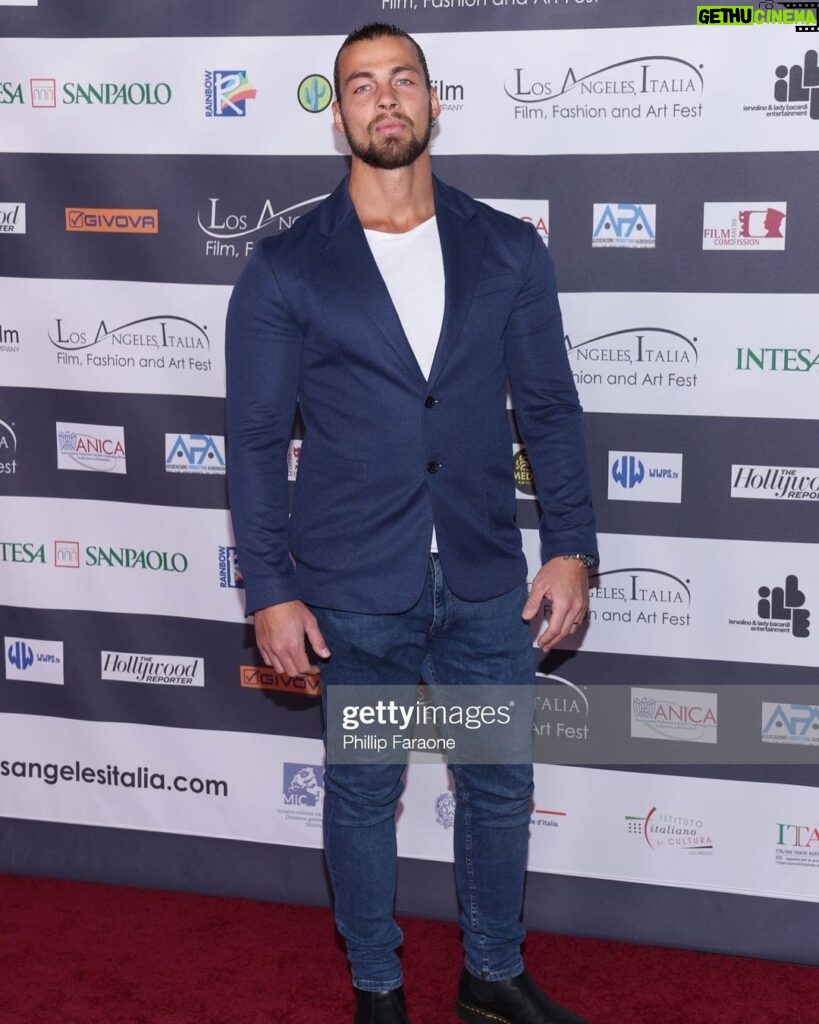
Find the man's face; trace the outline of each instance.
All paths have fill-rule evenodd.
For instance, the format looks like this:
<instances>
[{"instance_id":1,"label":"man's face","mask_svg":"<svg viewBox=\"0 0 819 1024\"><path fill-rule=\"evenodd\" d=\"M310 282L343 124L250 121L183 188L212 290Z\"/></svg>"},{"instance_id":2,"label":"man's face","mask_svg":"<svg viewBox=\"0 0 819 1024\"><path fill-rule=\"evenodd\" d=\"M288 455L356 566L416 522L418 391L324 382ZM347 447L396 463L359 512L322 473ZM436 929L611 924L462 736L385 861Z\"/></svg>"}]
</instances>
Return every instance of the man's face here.
<instances>
[{"instance_id":1,"label":"man's face","mask_svg":"<svg viewBox=\"0 0 819 1024\"><path fill-rule=\"evenodd\" d=\"M428 91L416 49L410 41L401 37L386 36L379 39L354 43L342 52L339 63L340 94L333 106L335 129L344 133L353 154L371 167L389 170L410 165L427 149L433 117L437 117L440 109L435 91Z\"/></svg>"}]
</instances>

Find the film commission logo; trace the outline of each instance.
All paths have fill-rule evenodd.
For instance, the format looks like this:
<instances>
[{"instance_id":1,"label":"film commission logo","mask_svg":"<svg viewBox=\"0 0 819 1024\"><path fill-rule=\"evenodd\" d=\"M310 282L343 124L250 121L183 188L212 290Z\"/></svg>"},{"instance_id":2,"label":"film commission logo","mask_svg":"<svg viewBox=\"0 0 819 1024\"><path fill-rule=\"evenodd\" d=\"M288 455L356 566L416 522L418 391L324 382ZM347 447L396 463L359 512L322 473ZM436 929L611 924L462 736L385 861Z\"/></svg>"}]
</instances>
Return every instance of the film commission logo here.
<instances>
[{"instance_id":1,"label":"film commission logo","mask_svg":"<svg viewBox=\"0 0 819 1024\"><path fill-rule=\"evenodd\" d=\"M5 661L6 678L62 685L64 681L63 663L64 659L63 642L14 637L4 637Z\"/></svg>"},{"instance_id":2,"label":"film commission logo","mask_svg":"<svg viewBox=\"0 0 819 1024\"><path fill-rule=\"evenodd\" d=\"M649 452L627 453L609 451L608 500L617 500L674 503L681 503L682 469L682 453L655 453Z\"/></svg>"},{"instance_id":3,"label":"film commission logo","mask_svg":"<svg viewBox=\"0 0 819 1024\"><path fill-rule=\"evenodd\" d=\"M631 737L716 744L718 729L717 707L718 699L716 693L650 689L631 687Z\"/></svg>"},{"instance_id":4,"label":"film commission logo","mask_svg":"<svg viewBox=\"0 0 819 1024\"><path fill-rule=\"evenodd\" d=\"M631 625L677 629L690 627L691 622L691 601L690 580L684 580L665 570L649 568L624 568L590 574L590 599L589 620Z\"/></svg>"},{"instance_id":5,"label":"film commission logo","mask_svg":"<svg viewBox=\"0 0 819 1024\"><path fill-rule=\"evenodd\" d=\"M193 474L225 475L225 445L224 436L201 434L171 434L165 433L165 472Z\"/></svg>"},{"instance_id":6,"label":"film commission logo","mask_svg":"<svg viewBox=\"0 0 819 1024\"><path fill-rule=\"evenodd\" d=\"M60 89L55 78L40 77L28 79L28 89L23 80L0 82L0 104L12 104L29 105L35 108L55 108L59 105L74 106L167 106L172 100L172 87L165 82L64 82Z\"/></svg>"},{"instance_id":7,"label":"film commission logo","mask_svg":"<svg viewBox=\"0 0 819 1024\"><path fill-rule=\"evenodd\" d=\"M67 423L57 422L56 427L58 469L66 470L85 470L126 474L126 453L123 427Z\"/></svg>"},{"instance_id":8,"label":"film commission logo","mask_svg":"<svg viewBox=\"0 0 819 1024\"><path fill-rule=\"evenodd\" d=\"M776 827L775 848L775 862L782 865L819 868L819 824L805 824L777 823Z\"/></svg>"},{"instance_id":9,"label":"film commission logo","mask_svg":"<svg viewBox=\"0 0 819 1024\"><path fill-rule=\"evenodd\" d=\"M653 851L670 853L679 852L695 855L712 855L714 850L713 840L703 820L696 816L686 816L659 812L655 805L644 816L625 815L627 834L639 838Z\"/></svg>"},{"instance_id":10,"label":"film commission logo","mask_svg":"<svg viewBox=\"0 0 819 1024\"><path fill-rule=\"evenodd\" d=\"M776 744L819 747L819 705L762 702L762 742Z\"/></svg>"},{"instance_id":11,"label":"film commission logo","mask_svg":"<svg viewBox=\"0 0 819 1024\"><path fill-rule=\"evenodd\" d=\"M206 328L185 317L156 315L137 319L109 328L105 320L101 320L94 329L77 329L60 318L56 318L54 327L48 334L49 341L57 350L57 364L68 367L114 367L124 369L155 369L194 373L212 372L213 366L209 353L211 344Z\"/></svg>"},{"instance_id":12,"label":"film commission logo","mask_svg":"<svg viewBox=\"0 0 819 1024\"><path fill-rule=\"evenodd\" d=\"M779 500L802 500L815 501L819 500L819 472L817 468L769 466L731 465L731 497Z\"/></svg>"},{"instance_id":13,"label":"film commission logo","mask_svg":"<svg viewBox=\"0 0 819 1024\"><path fill-rule=\"evenodd\" d=\"M245 117L247 101L255 99L258 91L250 83L245 70L207 70L204 74L205 117Z\"/></svg>"},{"instance_id":14,"label":"film commission logo","mask_svg":"<svg viewBox=\"0 0 819 1024\"><path fill-rule=\"evenodd\" d=\"M544 244L548 246L549 240L549 200L508 199L484 198L477 200L534 226Z\"/></svg>"},{"instance_id":15,"label":"film commission logo","mask_svg":"<svg viewBox=\"0 0 819 1024\"><path fill-rule=\"evenodd\" d=\"M592 248L633 248L654 249L656 242L656 204L607 203L593 205L593 227Z\"/></svg>"},{"instance_id":16,"label":"film commission logo","mask_svg":"<svg viewBox=\"0 0 819 1024\"><path fill-rule=\"evenodd\" d=\"M241 212L237 212L238 203L228 204L219 198L208 198L205 210L200 210L197 215L197 222L200 229L208 238L205 244L205 255L236 258L251 253L255 243L251 236L261 232L277 234L289 229L298 218L325 199L327 195L320 195L278 210L270 199L265 199L254 212L248 212L248 208L243 202Z\"/></svg>"},{"instance_id":17,"label":"film commission logo","mask_svg":"<svg viewBox=\"0 0 819 1024\"><path fill-rule=\"evenodd\" d=\"M321 691L319 674L292 677L278 673L269 668L254 666L240 666L240 683L242 687L248 688L279 691L311 696L319 696Z\"/></svg>"},{"instance_id":18,"label":"film commission logo","mask_svg":"<svg viewBox=\"0 0 819 1024\"><path fill-rule=\"evenodd\" d=\"M223 589L245 589L245 584L238 564L236 547L232 546L219 546L218 553L219 579L219 586Z\"/></svg>"},{"instance_id":19,"label":"film commission logo","mask_svg":"<svg viewBox=\"0 0 819 1024\"><path fill-rule=\"evenodd\" d=\"M189 565L187 556L181 552L170 552L151 549L90 545L83 548L77 540L58 539L53 542L53 564L55 568L73 569L77 570L84 566L92 568L112 568L135 569L159 572L186 573ZM0 561L21 564L50 564L46 556L46 543L23 541L0 541Z\"/></svg>"},{"instance_id":20,"label":"film commission logo","mask_svg":"<svg viewBox=\"0 0 819 1024\"><path fill-rule=\"evenodd\" d=\"M573 340L567 333L565 343L576 385L660 389L696 388L697 383L696 365L698 361L697 338L688 336L672 329L659 327L637 327L613 331L582 341Z\"/></svg>"},{"instance_id":21,"label":"film commission logo","mask_svg":"<svg viewBox=\"0 0 819 1024\"><path fill-rule=\"evenodd\" d=\"M790 634L794 638L804 639L810 636L810 610L805 606L806 596L799 588L799 579L794 573L786 576L784 586L762 586L758 588L757 619L729 619L729 624L748 628L753 632Z\"/></svg>"},{"instance_id":22,"label":"film commission logo","mask_svg":"<svg viewBox=\"0 0 819 1024\"><path fill-rule=\"evenodd\" d=\"M545 79L539 68L515 67L504 86L505 93L514 104L513 115L516 120L575 120L579 119L650 120L697 118L702 115L703 103L698 101L704 90L702 67L672 56L643 56L629 59L598 69L585 72L569 67L564 74L554 79Z\"/></svg>"},{"instance_id":23,"label":"film commission logo","mask_svg":"<svg viewBox=\"0 0 819 1024\"><path fill-rule=\"evenodd\" d=\"M757 114L762 113L768 118L791 117L802 117L819 121L819 55L816 49L810 49L805 52L802 64L785 65L781 64L774 69L773 92L773 103L767 102L744 105L743 111Z\"/></svg>"},{"instance_id":24,"label":"film commission logo","mask_svg":"<svg viewBox=\"0 0 819 1024\"><path fill-rule=\"evenodd\" d=\"M200 658L190 658L176 655L143 654L107 651L103 650L101 654L101 679L108 680L167 685L192 686L202 687L205 685L204 674L204 660Z\"/></svg>"},{"instance_id":25,"label":"film commission logo","mask_svg":"<svg viewBox=\"0 0 819 1024\"><path fill-rule=\"evenodd\" d=\"M787 202L760 202L738 203L704 203L703 250L784 251L786 247L785 222L787 215Z\"/></svg>"},{"instance_id":26,"label":"film commission logo","mask_svg":"<svg viewBox=\"0 0 819 1024\"><path fill-rule=\"evenodd\" d=\"M309 827L321 827L324 798L324 766L302 763L284 762L282 774L282 806L278 810L286 819L299 821Z\"/></svg>"},{"instance_id":27,"label":"film commission logo","mask_svg":"<svg viewBox=\"0 0 819 1024\"><path fill-rule=\"evenodd\" d=\"M13 423L8 423L0 419L0 475L15 475L17 468L16 454L17 450L17 438Z\"/></svg>"},{"instance_id":28,"label":"film commission logo","mask_svg":"<svg viewBox=\"0 0 819 1024\"><path fill-rule=\"evenodd\" d=\"M288 481L294 482L297 477L300 458L303 443L301 439L292 439L289 444L287 454L287 461Z\"/></svg>"},{"instance_id":29,"label":"film commission logo","mask_svg":"<svg viewBox=\"0 0 819 1024\"><path fill-rule=\"evenodd\" d=\"M26 207L25 203L15 202L0 202L0 235L7 234L26 234Z\"/></svg>"},{"instance_id":30,"label":"film commission logo","mask_svg":"<svg viewBox=\"0 0 819 1024\"><path fill-rule=\"evenodd\" d=\"M65 212L65 231L72 232L116 233L141 234L159 234L159 215L156 209L88 208L66 207Z\"/></svg>"}]
</instances>

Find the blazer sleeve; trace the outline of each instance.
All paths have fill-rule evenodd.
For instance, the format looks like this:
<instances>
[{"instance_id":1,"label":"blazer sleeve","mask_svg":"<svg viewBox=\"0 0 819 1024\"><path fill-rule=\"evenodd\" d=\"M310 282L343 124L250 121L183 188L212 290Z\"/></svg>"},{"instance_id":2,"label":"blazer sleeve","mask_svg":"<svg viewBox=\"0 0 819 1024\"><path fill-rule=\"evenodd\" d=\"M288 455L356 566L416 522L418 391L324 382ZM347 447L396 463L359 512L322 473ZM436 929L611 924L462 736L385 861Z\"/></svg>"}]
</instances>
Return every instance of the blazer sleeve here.
<instances>
[{"instance_id":1,"label":"blazer sleeve","mask_svg":"<svg viewBox=\"0 0 819 1024\"><path fill-rule=\"evenodd\" d=\"M258 246L234 287L228 309L226 328L226 409L228 491L239 565L245 583L247 615L269 605L297 599L293 565L289 553L287 455L298 394L303 335L285 301L270 260L263 246Z\"/></svg>"},{"instance_id":2,"label":"blazer sleeve","mask_svg":"<svg viewBox=\"0 0 819 1024\"><path fill-rule=\"evenodd\" d=\"M531 464L542 509L540 532L543 562L561 554L584 553L598 557L582 411L569 364L552 260L536 231L531 229L523 281L505 331L506 361L517 425Z\"/></svg>"}]
</instances>

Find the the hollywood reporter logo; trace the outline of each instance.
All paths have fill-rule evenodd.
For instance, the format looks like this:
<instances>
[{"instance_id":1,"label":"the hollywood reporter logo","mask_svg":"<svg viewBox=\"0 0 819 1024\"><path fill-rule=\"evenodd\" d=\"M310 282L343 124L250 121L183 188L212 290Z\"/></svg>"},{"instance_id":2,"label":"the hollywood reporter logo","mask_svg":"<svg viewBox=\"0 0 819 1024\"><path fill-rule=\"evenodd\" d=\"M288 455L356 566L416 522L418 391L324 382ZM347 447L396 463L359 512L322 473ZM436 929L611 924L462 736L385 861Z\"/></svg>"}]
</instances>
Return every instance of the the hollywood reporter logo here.
<instances>
[{"instance_id":1,"label":"the hollywood reporter logo","mask_svg":"<svg viewBox=\"0 0 819 1024\"><path fill-rule=\"evenodd\" d=\"M785 587L771 587L763 586L759 588L758 614L760 619L790 622L792 635L798 638L807 638L810 634L810 611L804 607L805 595L799 588L799 582L796 575L788 575L785 580Z\"/></svg>"}]
</instances>

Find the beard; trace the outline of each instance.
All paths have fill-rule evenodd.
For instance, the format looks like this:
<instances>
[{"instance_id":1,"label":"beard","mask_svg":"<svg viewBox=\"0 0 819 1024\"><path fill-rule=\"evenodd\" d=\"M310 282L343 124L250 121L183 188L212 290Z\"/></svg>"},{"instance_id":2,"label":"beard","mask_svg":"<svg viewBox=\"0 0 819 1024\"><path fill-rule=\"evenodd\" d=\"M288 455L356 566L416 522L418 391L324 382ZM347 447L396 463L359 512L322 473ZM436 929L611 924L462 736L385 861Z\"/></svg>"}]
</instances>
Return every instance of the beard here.
<instances>
[{"instance_id":1,"label":"beard","mask_svg":"<svg viewBox=\"0 0 819 1024\"><path fill-rule=\"evenodd\" d=\"M394 136L388 136L384 138L371 138L367 145L363 145L352 136L343 117L342 122L346 138L352 153L369 166L377 169L390 170L410 166L427 149L433 125L431 106L430 113L425 130L421 136L414 135L415 123L409 118L402 115L381 115L368 125L368 137L379 122L387 119L400 121L406 124L410 130L410 138L401 138Z\"/></svg>"}]
</instances>

